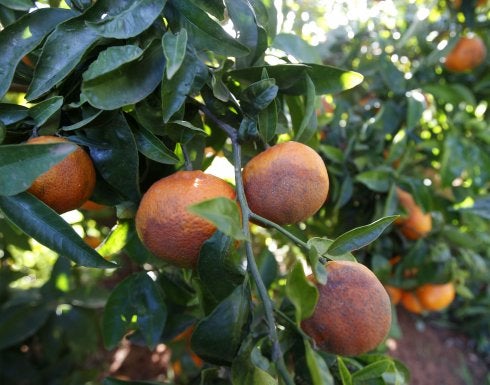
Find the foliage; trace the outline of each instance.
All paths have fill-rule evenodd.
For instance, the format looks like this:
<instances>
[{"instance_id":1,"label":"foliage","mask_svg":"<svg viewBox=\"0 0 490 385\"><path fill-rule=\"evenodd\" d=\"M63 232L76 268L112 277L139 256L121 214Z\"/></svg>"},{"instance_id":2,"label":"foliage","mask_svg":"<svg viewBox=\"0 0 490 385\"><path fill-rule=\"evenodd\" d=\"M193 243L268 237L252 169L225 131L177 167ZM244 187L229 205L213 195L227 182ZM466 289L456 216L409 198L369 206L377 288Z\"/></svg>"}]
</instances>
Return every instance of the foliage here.
<instances>
[{"instance_id":1,"label":"foliage","mask_svg":"<svg viewBox=\"0 0 490 385\"><path fill-rule=\"evenodd\" d=\"M476 8L466 0L459 11L443 0L430 10L420 2L396 2L397 17L382 9L383 1L372 5L378 19L360 18L341 25L332 21L346 4L334 1L319 10L317 2L301 1L301 9L324 31L326 38L308 32L304 19L290 16L300 10L300 2L283 1L281 10L270 0L158 1L154 0L49 1L49 8L37 9L32 1L0 1L0 97L0 314L0 382L33 384L50 383L78 384L94 382L105 369L93 361L124 339L151 347L164 343L174 352L170 360L181 363L189 353L175 337L193 324L191 347L206 363L186 361L184 374L167 377L176 384L208 384L291 383L334 384L404 384L410 377L404 365L384 354L386 348L358 357L337 357L317 350L297 325L310 312L316 296L305 278L304 268L311 270L319 282L326 281L324 260L356 258L369 266L384 283L410 290L426 283L456 282L458 299L443 317L449 322L464 323L482 351L489 351L489 165L488 107L490 59L471 73L451 74L440 63L460 34L469 30L479 33L489 48L488 9ZM234 167L235 182L240 200L240 169L251 157L275 142L293 139L307 144L321 154L329 170L331 189L327 203L315 216L300 224L283 227L265 222L269 227L236 228L237 212L224 202L209 201L192 209L219 224L226 233L218 232L203 245L196 271L178 269L162 262L143 247L134 227L134 215L142 195L154 181L183 168L206 169L227 157ZM68 147L51 146L27 153L22 143L34 134L59 134L86 148L97 169L97 187L91 199L106 206L102 211L74 211L61 216L23 190L38 176L72 150ZM395 192L397 185L410 192L420 206L434 216L433 232L418 241L407 240L391 222L401 213ZM81 240L86 234L105 239L95 251ZM116 378L105 378L105 384L128 384ZM388 260L398 254L402 260L392 268ZM404 272L416 266L418 273L408 278Z\"/></svg>"}]
</instances>

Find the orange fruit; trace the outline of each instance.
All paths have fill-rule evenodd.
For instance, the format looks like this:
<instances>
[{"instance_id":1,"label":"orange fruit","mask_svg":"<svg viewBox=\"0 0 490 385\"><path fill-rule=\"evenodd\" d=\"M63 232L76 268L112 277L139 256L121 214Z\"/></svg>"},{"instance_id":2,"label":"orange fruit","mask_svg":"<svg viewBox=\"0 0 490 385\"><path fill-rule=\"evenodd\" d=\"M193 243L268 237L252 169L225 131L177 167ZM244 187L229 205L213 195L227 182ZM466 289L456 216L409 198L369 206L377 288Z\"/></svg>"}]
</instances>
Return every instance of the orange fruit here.
<instances>
[{"instance_id":1,"label":"orange fruit","mask_svg":"<svg viewBox=\"0 0 490 385\"><path fill-rule=\"evenodd\" d=\"M235 199L235 190L223 180L215 176L206 174L201 171L179 171L171 175L161 179L153 184L143 196L136 214L135 220L137 232L144 245L155 255L172 264L179 267L192 268L196 266L200 249L203 243L216 232L216 227L210 222L203 218L191 213L187 210L188 206L207 200L219 197L223 197L231 199Z\"/></svg>"},{"instance_id":2,"label":"orange fruit","mask_svg":"<svg viewBox=\"0 0 490 385\"><path fill-rule=\"evenodd\" d=\"M427 310L434 311L438 311L443 309L450 305L453 301L455 297L455 288L453 282L442 284L425 284L421 286L416 290L416 294L422 306Z\"/></svg>"},{"instance_id":3,"label":"orange fruit","mask_svg":"<svg viewBox=\"0 0 490 385\"><path fill-rule=\"evenodd\" d=\"M254 157L246 165L243 170L243 178L245 193L250 209L255 213L278 224L292 224L306 219L316 213L323 205L327 197L329 189L329 182L327 170L321 157L311 148L298 142L290 141L273 146Z\"/></svg>"},{"instance_id":4,"label":"orange fruit","mask_svg":"<svg viewBox=\"0 0 490 385\"><path fill-rule=\"evenodd\" d=\"M477 67L485 60L486 54L486 48L482 39L475 35L473 36L461 37L454 47L445 58L444 66L448 70L454 72L463 72L471 70Z\"/></svg>"},{"instance_id":5,"label":"orange fruit","mask_svg":"<svg viewBox=\"0 0 490 385\"><path fill-rule=\"evenodd\" d=\"M403 291L400 288L389 285L386 285L384 286L390 298L391 302L393 305L397 305L400 301L402 296Z\"/></svg>"},{"instance_id":6,"label":"orange fruit","mask_svg":"<svg viewBox=\"0 0 490 385\"><path fill-rule=\"evenodd\" d=\"M407 212L407 217L398 219L395 223L399 226L401 231L405 236L407 238L411 240L416 240L425 236L432 230L432 216L428 213L424 213L420 207L415 202L411 194L397 187L396 191L400 204Z\"/></svg>"},{"instance_id":7,"label":"orange fruit","mask_svg":"<svg viewBox=\"0 0 490 385\"><path fill-rule=\"evenodd\" d=\"M372 350L384 340L389 331L391 323L391 308L390 299L385 289L373 272L362 264L348 261L331 261L326 264L328 279L325 285L316 284L319 291L319 300L312 316L302 321L301 327L316 343L320 349L336 354L345 355L358 355ZM309 280L313 280L312 276L308 276Z\"/></svg>"},{"instance_id":8,"label":"orange fruit","mask_svg":"<svg viewBox=\"0 0 490 385\"><path fill-rule=\"evenodd\" d=\"M102 241L100 238L92 236L86 235L83 239L86 244L95 249L96 248L100 245Z\"/></svg>"},{"instance_id":9,"label":"orange fruit","mask_svg":"<svg viewBox=\"0 0 490 385\"><path fill-rule=\"evenodd\" d=\"M420 314L425 310L419 300L415 293L410 291L410 292L407 291L402 293L401 302L402 306L407 310L411 312L416 314Z\"/></svg>"},{"instance_id":10,"label":"orange fruit","mask_svg":"<svg viewBox=\"0 0 490 385\"><path fill-rule=\"evenodd\" d=\"M90 200L87 200L80 208L81 210L92 211L101 211L107 208L107 206L100 204Z\"/></svg>"},{"instance_id":11,"label":"orange fruit","mask_svg":"<svg viewBox=\"0 0 490 385\"><path fill-rule=\"evenodd\" d=\"M476 7L481 7L487 4L487 0L478 0L476 3ZM460 8L462 4L462 0L454 0L454 6L457 10L458 9ZM471 1L469 0L463 0L466 1Z\"/></svg>"},{"instance_id":12,"label":"orange fruit","mask_svg":"<svg viewBox=\"0 0 490 385\"><path fill-rule=\"evenodd\" d=\"M28 190L32 194L59 213L62 213L79 208L82 204L86 202L91 195L94 189L96 181L96 172L92 161L88 154L80 147L66 157L37 178L35 180ZM27 144L43 144L48 143L69 142L64 138L52 136L40 136L28 140Z\"/></svg>"}]
</instances>

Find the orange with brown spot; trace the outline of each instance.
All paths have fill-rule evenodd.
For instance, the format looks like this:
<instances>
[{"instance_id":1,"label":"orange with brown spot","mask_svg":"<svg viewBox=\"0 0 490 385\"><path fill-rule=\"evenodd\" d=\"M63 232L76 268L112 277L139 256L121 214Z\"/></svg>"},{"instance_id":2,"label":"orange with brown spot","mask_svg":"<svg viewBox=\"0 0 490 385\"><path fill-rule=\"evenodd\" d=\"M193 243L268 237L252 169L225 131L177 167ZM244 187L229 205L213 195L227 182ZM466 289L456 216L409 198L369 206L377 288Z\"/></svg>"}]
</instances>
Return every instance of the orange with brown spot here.
<instances>
[{"instance_id":1,"label":"orange with brown spot","mask_svg":"<svg viewBox=\"0 0 490 385\"><path fill-rule=\"evenodd\" d=\"M223 197L231 199L235 199L235 190L223 180L215 176L206 174L201 171L179 171L154 183L143 196L136 214L136 228L139 236L145 246L155 255L172 264L179 267L192 268L196 266L200 249L203 243L216 232L216 227L210 222L203 218L189 212L187 207L200 202L214 198Z\"/></svg>"},{"instance_id":2,"label":"orange with brown spot","mask_svg":"<svg viewBox=\"0 0 490 385\"><path fill-rule=\"evenodd\" d=\"M243 178L245 193L250 209L255 213L278 224L292 224L306 219L316 213L323 205L327 197L329 189L329 180L327 170L321 157L311 148L298 142L290 141L273 146L254 157L246 165L243 170Z\"/></svg>"},{"instance_id":3,"label":"orange with brown spot","mask_svg":"<svg viewBox=\"0 0 490 385\"><path fill-rule=\"evenodd\" d=\"M60 214L78 208L84 204L92 194L96 181L96 173L91 159L87 153L80 147L67 156L60 162L55 165L35 179L28 191ZM64 138L53 136L40 136L28 140L27 144L43 144L50 143L69 142Z\"/></svg>"},{"instance_id":4,"label":"orange with brown spot","mask_svg":"<svg viewBox=\"0 0 490 385\"><path fill-rule=\"evenodd\" d=\"M316 284L319 291L319 300L313 315L301 323L302 328L316 343L320 349L336 354L345 355L358 355L370 351L380 344L388 334L391 323L391 308L390 299L385 289L373 272L362 264L348 261L331 261L326 264L328 279L325 285Z\"/></svg>"}]
</instances>

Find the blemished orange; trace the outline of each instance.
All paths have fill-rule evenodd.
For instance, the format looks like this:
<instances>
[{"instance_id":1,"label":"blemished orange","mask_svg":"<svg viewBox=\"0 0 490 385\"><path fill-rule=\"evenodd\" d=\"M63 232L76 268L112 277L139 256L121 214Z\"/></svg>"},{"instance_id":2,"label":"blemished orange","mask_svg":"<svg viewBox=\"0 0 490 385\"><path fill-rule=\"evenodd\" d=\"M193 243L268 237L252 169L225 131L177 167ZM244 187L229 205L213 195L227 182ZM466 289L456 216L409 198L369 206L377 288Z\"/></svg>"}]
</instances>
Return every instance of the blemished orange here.
<instances>
[{"instance_id":1,"label":"blemished orange","mask_svg":"<svg viewBox=\"0 0 490 385\"><path fill-rule=\"evenodd\" d=\"M374 273L365 266L359 263L347 261L331 261L326 264L328 279L325 285L316 284L319 291L319 300L312 316L302 321L301 327L315 342L320 349L336 354L353 356L367 352L377 347L386 337L390 329L392 317L390 299L385 289ZM307 277L313 281L312 276Z\"/></svg>"},{"instance_id":2,"label":"blemished orange","mask_svg":"<svg viewBox=\"0 0 490 385\"><path fill-rule=\"evenodd\" d=\"M450 282L443 284L425 284L416 289L416 294L421 304L425 310L433 311L437 311L442 310L448 306L452 303L454 299L456 294L454 284Z\"/></svg>"},{"instance_id":3,"label":"blemished orange","mask_svg":"<svg viewBox=\"0 0 490 385\"><path fill-rule=\"evenodd\" d=\"M407 310L411 312L416 314L420 314L425 310L420 302L420 301L414 292L410 291L405 291L402 293L401 302L402 306Z\"/></svg>"},{"instance_id":4,"label":"blemished orange","mask_svg":"<svg viewBox=\"0 0 490 385\"><path fill-rule=\"evenodd\" d=\"M191 213L186 208L192 205L207 200L220 197L235 199L235 191L227 182L215 176L199 171L179 171L171 175L161 179L153 184L143 196L136 214L135 220L137 232L144 245L154 254L169 263L179 267L194 268L197 264L200 248L205 241L212 236L217 229L212 223L201 217Z\"/></svg>"},{"instance_id":5,"label":"blemished orange","mask_svg":"<svg viewBox=\"0 0 490 385\"><path fill-rule=\"evenodd\" d=\"M411 194L397 187L396 192L400 204L406 211L408 216L397 219L396 223L405 237L411 240L416 240L426 236L432 229L432 218L430 213L424 213L422 209L415 202Z\"/></svg>"},{"instance_id":6,"label":"blemished orange","mask_svg":"<svg viewBox=\"0 0 490 385\"><path fill-rule=\"evenodd\" d=\"M485 59L487 50L483 40L474 34L473 36L465 36L460 38L454 47L445 58L444 65L447 70L458 73L469 71L482 64Z\"/></svg>"},{"instance_id":7,"label":"blemished orange","mask_svg":"<svg viewBox=\"0 0 490 385\"><path fill-rule=\"evenodd\" d=\"M397 287L389 285L386 285L384 286L390 298L391 302L393 305L397 305L400 301L403 293L403 290Z\"/></svg>"},{"instance_id":8,"label":"blemished orange","mask_svg":"<svg viewBox=\"0 0 490 385\"><path fill-rule=\"evenodd\" d=\"M255 213L278 224L291 224L299 222L308 218L316 213L326 201L329 189L329 181L327 169L323 160L318 153L308 146L297 142L291 141L272 146L251 159L245 166L243 170L243 178L245 193L249 207Z\"/></svg>"},{"instance_id":9,"label":"blemished orange","mask_svg":"<svg viewBox=\"0 0 490 385\"><path fill-rule=\"evenodd\" d=\"M80 147L77 149L37 178L30 187L28 191L34 195L57 212L62 213L79 208L83 204L87 201L92 194L96 181L96 172L92 161L88 154ZM64 142L69 142L64 138L53 136L39 136L28 140L27 144L40 144Z\"/></svg>"}]
</instances>

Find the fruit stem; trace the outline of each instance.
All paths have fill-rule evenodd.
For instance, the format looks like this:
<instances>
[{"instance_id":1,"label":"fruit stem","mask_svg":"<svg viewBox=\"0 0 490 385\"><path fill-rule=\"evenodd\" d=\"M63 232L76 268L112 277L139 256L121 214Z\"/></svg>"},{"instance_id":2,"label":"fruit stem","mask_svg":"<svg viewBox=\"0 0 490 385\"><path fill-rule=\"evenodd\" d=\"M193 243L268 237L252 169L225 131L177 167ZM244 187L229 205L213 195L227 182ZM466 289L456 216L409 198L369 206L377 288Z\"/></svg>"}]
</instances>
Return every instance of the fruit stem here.
<instances>
[{"instance_id":1,"label":"fruit stem","mask_svg":"<svg viewBox=\"0 0 490 385\"><path fill-rule=\"evenodd\" d=\"M272 359L276 364L277 371L287 385L294 385L294 382L286 367L280 345L275 322L273 306L255 260L250 239L250 233L249 220L253 215L248 205L245 195L242 177L241 166L241 147L237 139L236 130L233 136L229 138L232 140L234 161L235 180L237 196L241 208L243 221L242 224L244 234L247 240L245 243L245 248L247 260L247 268L251 275L255 283L260 298L263 304L265 315L269 329L269 335L272 345ZM214 122L219 125L217 121Z\"/></svg>"},{"instance_id":2,"label":"fruit stem","mask_svg":"<svg viewBox=\"0 0 490 385\"><path fill-rule=\"evenodd\" d=\"M303 248L307 251L310 249L307 243L303 241L291 233L281 226L271 221L252 212L250 212L250 218L267 226L269 226L275 229L281 233L299 246Z\"/></svg>"}]
</instances>

